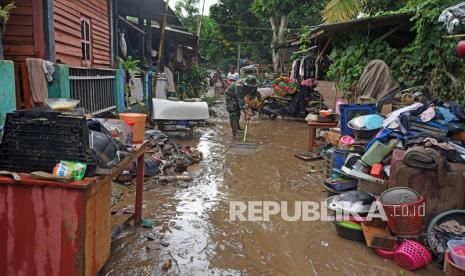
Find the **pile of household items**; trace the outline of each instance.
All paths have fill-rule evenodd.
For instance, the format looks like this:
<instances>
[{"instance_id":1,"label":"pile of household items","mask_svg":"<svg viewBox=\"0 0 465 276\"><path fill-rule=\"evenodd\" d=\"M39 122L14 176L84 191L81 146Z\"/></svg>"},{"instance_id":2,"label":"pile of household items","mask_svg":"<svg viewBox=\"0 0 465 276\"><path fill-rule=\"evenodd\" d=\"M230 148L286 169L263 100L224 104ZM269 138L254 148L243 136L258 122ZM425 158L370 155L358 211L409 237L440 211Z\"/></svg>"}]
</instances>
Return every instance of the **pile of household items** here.
<instances>
[{"instance_id":1,"label":"pile of household items","mask_svg":"<svg viewBox=\"0 0 465 276\"><path fill-rule=\"evenodd\" d=\"M393 77L386 63L380 60L372 60L366 67L351 96L359 104L342 104L342 99L335 104L335 112L322 110L319 114L310 114L306 120L319 122L329 116L338 118L340 128L327 131L323 136L329 144L320 150L320 155L324 158L327 176L321 185L327 193L326 205L335 215L334 224L339 237L364 242L382 257L391 258L402 268L413 271L432 263L434 255L448 275L465 275L465 173L465 108L456 103L446 103L438 100L427 101L420 86L401 91L399 85Z\"/></svg>"},{"instance_id":2,"label":"pile of household items","mask_svg":"<svg viewBox=\"0 0 465 276\"><path fill-rule=\"evenodd\" d=\"M328 195L326 202L327 208L336 214L334 224L338 235L346 239L364 242L382 257L390 258L402 268L413 271L421 268L433 262L433 256L441 264L448 275L465 275L465 212L464 208L465 196L465 124L465 108L455 103L446 103L436 100L424 103L416 102L393 111L386 116L378 114L376 104L343 104L338 107L340 112L340 132L325 136L331 138L332 146L323 148L320 152L329 168L327 178L322 184Z\"/></svg>"},{"instance_id":3,"label":"pile of household items","mask_svg":"<svg viewBox=\"0 0 465 276\"><path fill-rule=\"evenodd\" d=\"M120 119L109 119L87 118L82 108L76 108L79 101L64 99L48 99L46 106L32 109L15 111L7 114L0 149L0 174L6 174L29 173L33 178L44 179L67 183L98 175L112 175L113 169L143 144L149 151L145 158L145 176L154 176L160 174L167 175L184 172L189 165L199 162L203 156L196 150L173 143L162 132L154 130L145 131L146 115L135 113L123 113L119 114ZM133 162L126 170L126 181L135 177L135 166Z\"/></svg>"}]
</instances>

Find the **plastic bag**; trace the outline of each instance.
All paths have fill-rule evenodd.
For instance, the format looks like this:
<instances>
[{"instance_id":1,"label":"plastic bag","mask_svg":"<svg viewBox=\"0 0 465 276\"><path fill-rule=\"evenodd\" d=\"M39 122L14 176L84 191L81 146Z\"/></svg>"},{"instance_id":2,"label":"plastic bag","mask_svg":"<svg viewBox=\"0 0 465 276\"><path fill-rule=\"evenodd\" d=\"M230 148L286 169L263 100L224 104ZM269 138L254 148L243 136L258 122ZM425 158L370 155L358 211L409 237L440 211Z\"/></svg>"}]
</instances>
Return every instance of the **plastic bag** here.
<instances>
[{"instance_id":1,"label":"plastic bag","mask_svg":"<svg viewBox=\"0 0 465 276\"><path fill-rule=\"evenodd\" d=\"M85 175L87 165L86 163L71 161L63 160L55 166L53 170L53 174L57 176L68 177L72 176L75 181L79 181L83 179Z\"/></svg>"}]
</instances>

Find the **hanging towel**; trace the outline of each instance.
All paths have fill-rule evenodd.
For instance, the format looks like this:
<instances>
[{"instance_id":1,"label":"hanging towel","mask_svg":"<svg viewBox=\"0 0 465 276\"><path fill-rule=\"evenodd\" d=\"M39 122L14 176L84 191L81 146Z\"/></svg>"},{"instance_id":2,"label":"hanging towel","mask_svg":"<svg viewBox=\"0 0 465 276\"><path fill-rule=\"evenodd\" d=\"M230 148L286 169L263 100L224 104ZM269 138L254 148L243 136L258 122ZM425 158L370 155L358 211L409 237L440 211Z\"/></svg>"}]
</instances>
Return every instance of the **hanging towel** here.
<instances>
[{"instance_id":1,"label":"hanging towel","mask_svg":"<svg viewBox=\"0 0 465 276\"><path fill-rule=\"evenodd\" d=\"M297 59L293 61L290 77L293 79L297 79L297 75L296 77L298 70L298 59Z\"/></svg>"},{"instance_id":2,"label":"hanging towel","mask_svg":"<svg viewBox=\"0 0 465 276\"><path fill-rule=\"evenodd\" d=\"M43 68L45 75L46 78L48 82L52 82L53 81L53 77L55 72L54 64L52 62L45 60L43 60Z\"/></svg>"},{"instance_id":3,"label":"hanging towel","mask_svg":"<svg viewBox=\"0 0 465 276\"><path fill-rule=\"evenodd\" d=\"M299 81L301 81L305 80L305 69L304 67L305 61L307 57L303 57L301 60L299 68Z\"/></svg>"},{"instance_id":4,"label":"hanging towel","mask_svg":"<svg viewBox=\"0 0 465 276\"><path fill-rule=\"evenodd\" d=\"M168 68L170 67L165 66L164 69L164 73L166 74L167 82L167 91L169 92L173 92L177 91L175 89L174 77L172 71Z\"/></svg>"},{"instance_id":5,"label":"hanging towel","mask_svg":"<svg viewBox=\"0 0 465 276\"><path fill-rule=\"evenodd\" d=\"M33 106L42 106L48 97L48 86L46 78L44 71L44 60L36 58L26 58L26 62L28 73L29 80L32 94L31 102Z\"/></svg>"}]
</instances>

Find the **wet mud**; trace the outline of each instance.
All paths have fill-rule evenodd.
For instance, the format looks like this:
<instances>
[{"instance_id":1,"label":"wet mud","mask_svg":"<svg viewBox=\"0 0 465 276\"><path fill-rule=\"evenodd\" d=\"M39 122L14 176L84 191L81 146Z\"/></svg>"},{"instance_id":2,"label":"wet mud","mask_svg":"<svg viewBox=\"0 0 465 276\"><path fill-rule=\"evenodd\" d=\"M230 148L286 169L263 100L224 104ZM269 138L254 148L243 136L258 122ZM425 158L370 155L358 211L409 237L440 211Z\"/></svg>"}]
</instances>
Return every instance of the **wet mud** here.
<instances>
[{"instance_id":1,"label":"wet mud","mask_svg":"<svg viewBox=\"0 0 465 276\"><path fill-rule=\"evenodd\" d=\"M112 255L100 275L437 275L441 273L436 264L415 273L403 271L393 261L379 257L363 243L345 240L337 236L332 223L319 221L285 221L279 215L271 216L268 222L253 222L231 221L229 211L231 201L288 201L289 214L293 215L294 201L321 201L326 195L321 186L323 162L305 162L295 158L294 154L306 150L306 127L304 123L278 120L273 121L263 120L249 124L248 142L257 144L257 151L240 153L230 149L230 145L241 141L232 139L229 128L223 120L219 120L215 125L196 130L194 140L178 139L177 142L196 146L204 154L204 160L199 164L188 169L195 179L186 189L172 185L160 186L144 192L144 217L155 220L155 228L126 227L112 245ZM162 270L163 260L173 260L170 270ZM123 207L131 202L130 192L119 205ZM150 233L156 234L156 240L150 243L146 236ZM164 242L166 246L160 245L160 241Z\"/></svg>"}]
</instances>

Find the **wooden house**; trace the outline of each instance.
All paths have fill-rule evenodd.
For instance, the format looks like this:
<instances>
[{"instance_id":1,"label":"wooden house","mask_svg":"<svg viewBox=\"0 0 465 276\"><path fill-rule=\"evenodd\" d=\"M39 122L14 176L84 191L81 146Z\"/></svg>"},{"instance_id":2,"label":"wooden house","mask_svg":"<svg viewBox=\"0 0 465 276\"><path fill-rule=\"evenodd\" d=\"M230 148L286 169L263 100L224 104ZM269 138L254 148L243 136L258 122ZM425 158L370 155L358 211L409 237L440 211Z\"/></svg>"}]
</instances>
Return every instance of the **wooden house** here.
<instances>
[{"instance_id":1,"label":"wooden house","mask_svg":"<svg viewBox=\"0 0 465 276\"><path fill-rule=\"evenodd\" d=\"M58 62L77 67L110 68L111 64L110 47L111 42L109 20L109 6L107 0L15 0L16 9L14 9L6 26L3 42L5 59L22 62L29 57L36 57ZM10 0L0 0L1 6L14 1Z\"/></svg>"},{"instance_id":2,"label":"wooden house","mask_svg":"<svg viewBox=\"0 0 465 276\"><path fill-rule=\"evenodd\" d=\"M160 43L160 26L164 16L166 4L163 0L0 0L2 6L14 1L17 8L13 10L8 22L3 40L4 58L15 62L16 100L18 109L31 107L30 99L31 91L25 62L27 58L41 58L59 64L58 81L52 85L59 86L59 92L49 90L49 96L79 99L82 107L94 114L111 110L119 104L119 99L114 99L119 85L117 72L114 68L114 60L121 55L119 35L126 34L128 45L128 54L141 61L141 68L148 71L153 63L152 52L157 51ZM197 58L197 37L186 31L172 10L168 8L167 23L163 61L166 65L171 60L177 76ZM140 89L149 90L147 84L140 84ZM139 77L141 83L145 82L144 75ZM137 19L135 23L130 20Z\"/></svg>"},{"instance_id":3,"label":"wooden house","mask_svg":"<svg viewBox=\"0 0 465 276\"><path fill-rule=\"evenodd\" d=\"M16 96L17 108L29 108L31 92L25 62L26 58L39 58L66 65L69 76L65 96L80 99L84 107L92 112L109 108L114 106L113 94L114 86L114 72L110 70L112 65L110 13L113 0L14 0L16 7L12 12L9 20L5 27L3 42L4 58L15 62ZM83 102L84 100L92 98L95 103L99 95L83 95L87 93L95 93L89 90L95 86L91 83L98 81L97 76L105 76L106 78L100 79L99 88L108 100L102 105L91 106L92 102ZM9 0L0 0L0 5L5 5L13 1ZM87 79L82 77L87 75Z\"/></svg>"}]
</instances>

